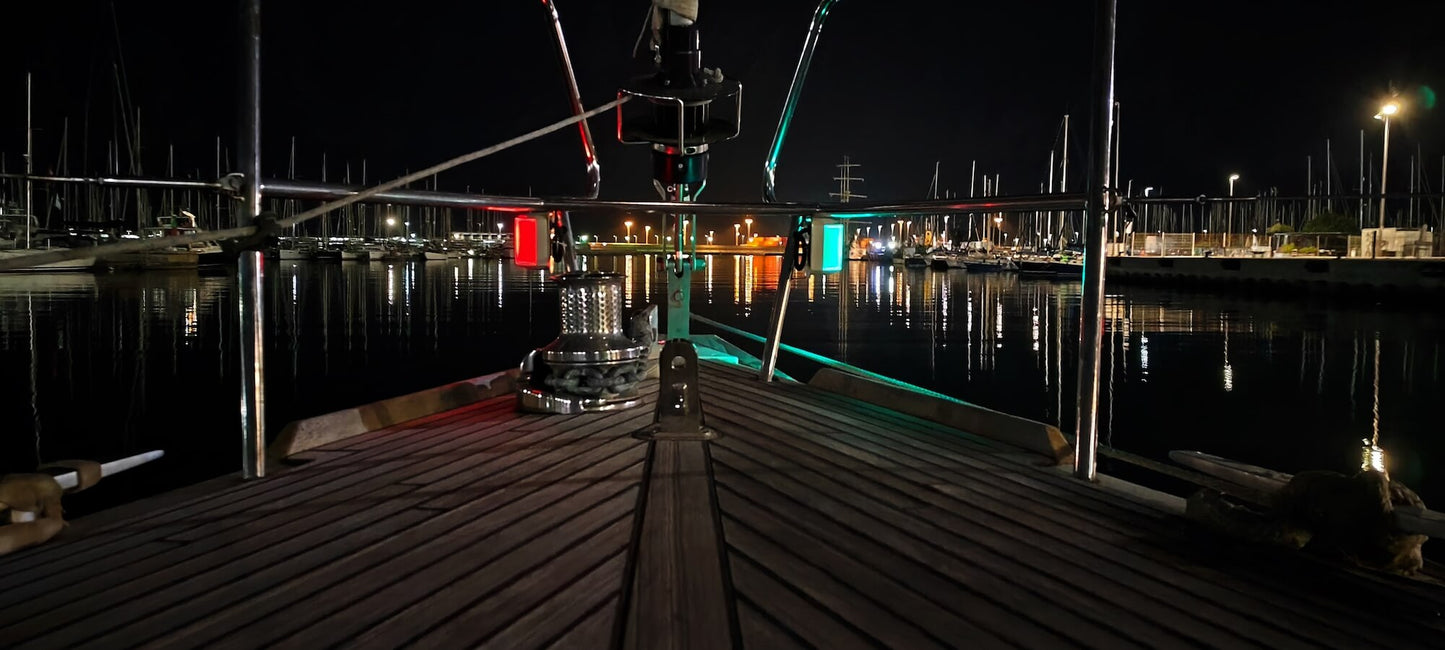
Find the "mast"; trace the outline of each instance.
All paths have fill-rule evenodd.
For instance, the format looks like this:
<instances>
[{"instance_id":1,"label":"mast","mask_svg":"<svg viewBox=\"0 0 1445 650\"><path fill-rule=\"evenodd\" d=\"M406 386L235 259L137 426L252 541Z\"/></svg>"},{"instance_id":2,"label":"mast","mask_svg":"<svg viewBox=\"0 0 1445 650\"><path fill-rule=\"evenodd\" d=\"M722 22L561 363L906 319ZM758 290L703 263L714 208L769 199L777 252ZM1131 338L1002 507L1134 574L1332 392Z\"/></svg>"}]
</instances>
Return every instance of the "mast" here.
<instances>
[{"instance_id":1,"label":"mast","mask_svg":"<svg viewBox=\"0 0 1445 650\"><path fill-rule=\"evenodd\" d=\"M1055 152L1052 147L1049 156L1049 165L1047 185L1047 194L1052 194L1054 190ZM1053 223L1052 225L1053 210L1046 213L1045 243L1051 240Z\"/></svg>"},{"instance_id":2,"label":"mast","mask_svg":"<svg viewBox=\"0 0 1445 650\"><path fill-rule=\"evenodd\" d=\"M862 165L850 162L850 157L845 155L843 163L838 165L841 176L835 177L833 180L839 181L839 192L833 192L829 193L830 196L839 198L840 202L845 203L849 202L851 198L867 198L867 195L852 193L851 186L853 181L863 181L863 178L851 176L851 169Z\"/></svg>"},{"instance_id":3,"label":"mast","mask_svg":"<svg viewBox=\"0 0 1445 650\"><path fill-rule=\"evenodd\" d=\"M931 184L931 198L936 200L938 197L939 173L940 169L940 161L935 161L935 170ZM930 214L928 217L927 230L931 232L936 232L937 228L937 215Z\"/></svg>"},{"instance_id":4,"label":"mast","mask_svg":"<svg viewBox=\"0 0 1445 650\"><path fill-rule=\"evenodd\" d=\"M1065 113L1063 123L1063 133L1059 193L1067 193L1067 174L1069 147L1069 139L1070 115ZM1062 232L1067 230L1067 222L1069 216L1067 212L1061 212L1059 227Z\"/></svg>"},{"instance_id":5,"label":"mast","mask_svg":"<svg viewBox=\"0 0 1445 650\"><path fill-rule=\"evenodd\" d=\"M59 163L61 176L69 176L69 131L68 127L69 121L67 116L63 120L61 144L59 156ZM61 206L61 217L63 223L65 215L64 209L71 205L71 188L67 184L62 191L63 202ZM48 228L49 210L47 210L47 226ZM50 202L54 206L54 200Z\"/></svg>"},{"instance_id":6,"label":"mast","mask_svg":"<svg viewBox=\"0 0 1445 650\"><path fill-rule=\"evenodd\" d=\"M1114 104L1114 123L1113 127L1114 141L1112 149L1113 157L1113 172L1111 176L1111 180L1115 185L1119 184L1122 177L1120 171L1120 164L1121 152L1120 148L1122 137L1122 104L1116 101Z\"/></svg>"},{"instance_id":7,"label":"mast","mask_svg":"<svg viewBox=\"0 0 1445 650\"><path fill-rule=\"evenodd\" d=\"M221 229L221 200L220 193L216 193L214 207L215 210L212 227L215 229ZM221 139L219 135L216 138L215 161L215 178L221 178Z\"/></svg>"},{"instance_id":8,"label":"mast","mask_svg":"<svg viewBox=\"0 0 1445 650\"><path fill-rule=\"evenodd\" d=\"M296 152L296 139L293 134L290 141L290 148L288 168L288 179L295 180ZM289 218L294 210L294 204L292 199L287 199L285 204L284 215ZM291 230L291 235L294 239L296 235L296 225L292 225Z\"/></svg>"},{"instance_id":9,"label":"mast","mask_svg":"<svg viewBox=\"0 0 1445 650\"><path fill-rule=\"evenodd\" d=\"M1065 113L1064 120L1064 128L1062 148L1062 160L1060 182L1059 189L1060 193L1067 193L1067 177L1069 138L1069 128L1070 116Z\"/></svg>"},{"instance_id":10,"label":"mast","mask_svg":"<svg viewBox=\"0 0 1445 650\"><path fill-rule=\"evenodd\" d=\"M977 162L975 158L971 163L970 184L970 192L969 197L974 199L976 186L975 185L977 177ZM969 236L971 237L973 233L973 214L968 215Z\"/></svg>"},{"instance_id":11,"label":"mast","mask_svg":"<svg viewBox=\"0 0 1445 650\"><path fill-rule=\"evenodd\" d=\"M328 231L329 215L322 215L320 220L321 224L321 237L322 241L321 246L324 247L328 236ZM327 154L323 151L322 159L321 180L323 184L327 182Z\"/></svg>"},{"instance_id":12,"label":"mast","mask_svg":"<svg viewBox=\"0 0 1445 650\"><path fill-rule=\"evenodd\" d=\"M32 81L31 74L27 71L26 78L26 130L25 137L26 141L25 168L26 179L24 183L24 191L26 234L26 249L31 248L31 230L33 190L33 185L30 177L33 175L32 102Z\"/></svg>"}]
</instances>

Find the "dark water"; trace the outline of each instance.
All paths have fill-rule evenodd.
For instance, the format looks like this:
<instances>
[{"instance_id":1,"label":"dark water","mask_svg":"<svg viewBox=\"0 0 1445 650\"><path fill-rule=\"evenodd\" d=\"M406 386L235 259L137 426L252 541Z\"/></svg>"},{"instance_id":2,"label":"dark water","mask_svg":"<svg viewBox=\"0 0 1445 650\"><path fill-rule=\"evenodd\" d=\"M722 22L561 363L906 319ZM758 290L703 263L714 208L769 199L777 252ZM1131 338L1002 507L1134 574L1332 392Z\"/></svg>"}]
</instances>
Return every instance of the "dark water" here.
<instances>
[{"instance_id":1,"label":"dark water","mask_svg":"<svg viewBox=\"0 0 1445 650\"><path fill-rule=\"evenodd\" d=\"M1418 311L1281 301L1119 286L1108 295L1103 428L1106 444L1156 458L1176 448L1200 449L1288 471L1310 468L1349 470L1358 464L1360 440L1373 435L1377 395L1380 444L1388 451L1392 473L1430 500L1445 501L1445 478L1434 468L1445 459L1439 412L1445 393L1439 358L1445 319L1437 307ZM230 276L147 273L0 277L0 472L29 470L39 462L68 458L108 459L155 448L167 450L167 459L108 481L67 505L79 513L239 469L236 303ZM514 366L527 350L556 336L557 303L542 272L519 270L506 261L460 260L409 264L280 263L267 267L267 428L273 435L288 421ZM990 407L1072 428L1079 290L1075 284L854 263L847 281L820 277L795 281L784 338L791 344ZM695 312L753 332L765 331L781 262L779 257L716 256L695 279ZM626 273L629 307L660 301L664 279L651 257L596 257L591 267ZM781 369L804 380L818 366L784 354Z\"/></svg>"}]
</instances>

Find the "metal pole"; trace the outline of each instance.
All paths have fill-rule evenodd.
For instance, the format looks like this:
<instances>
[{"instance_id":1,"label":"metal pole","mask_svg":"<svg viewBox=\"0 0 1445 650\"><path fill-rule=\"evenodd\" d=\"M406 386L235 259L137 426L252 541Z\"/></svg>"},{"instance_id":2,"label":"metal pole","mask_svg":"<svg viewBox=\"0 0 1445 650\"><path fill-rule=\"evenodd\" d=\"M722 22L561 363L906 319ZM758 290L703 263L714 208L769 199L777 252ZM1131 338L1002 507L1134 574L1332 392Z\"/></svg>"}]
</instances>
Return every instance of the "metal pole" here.
<instances>
[{"instance_id":1,"label":"metal pole","mask_svg":"<svg viewBox=\"0 0 1445 650\"><path fill-rule=\"evenodd\" d=\"M793 252L797 244L796 237L803 224L804 216L795 217L787 238L778 281L778 288L770 318L770 323L758 377L764 382L772 381L775 373L777 359L790 291L794 268Z\"/></svg>"},{"instance_id":2,"label":"metal pole","mask_svg":"<svg viewBox=\"0 0 1445 650\"><path fill-rule=\"evenodd\" d=\"M1084 217L1085 246L1076 411L1075 477L1091 481L1095 479L1098 439L1098 409L1101 371L1100 360L1102 344L1105 264L1103 246L1113 202L1109 192L1110 182L1111 141L1115 72L1114 65L1117 0L1098 0L1096 7L1092 104L1094 110L1090 136L1090 155L1087 176L1088 207Z\"/></svg>"},{"instance_id":3,"label":"metal pole","mask_svg":"<svg viewBox=\"0 0 1445 650\"><path fill-rule=\"evenodd\" d=\"M777 202L775 186L775 174L783 143L799 101L804 82L810 66L827 14L836 0L821 0L817 6L805 40L775 133L764 167L763 200L771 204Z\"/></svg>"},{"instance_id":4,"label":"metal pole","mask_svg":"<svg viewBox=\"0 0 1445 650\"><path fill-rule=\"evenodd\" d=\"M1372 258L1378 258L1382 245L1383 231L1385 227L1386 187L1386 176L1388 161L1390 118L1387 114L1383 117L1384 125L1384 143L1382 155L1382 168L1380 181L1381 191L1379 203L1379 224L1372 248Z\"/></svg>"},{"instance_id":5,"label":"metal pole","mask_svg":"<svg viewBox=\"0 0 1445 650\"><path fill-rule=\"evenodd\" d=\"M569 95L574 115L580 115L585 112L580 96L580 92L556 8L552 0L542 0L549 13L554 31L555 41L568 85ZM600 191L601 174L596 151L587 121L583 120L578 125L583 147L589 181L588 198L596 199Z\"/></svg>"},{"instance_id":6,"label":"metal pole","mask_svg":"<svg viewBox=\"0 0 1445 650\"><path fill-rule=\"evenodd\" d=\"M242 380L241 386L242 476L247 479L265 477L264 430L264 322L262 289L264 274L262 254L258 249L240 252L238 263L238 293ZM238 223L242 226L251 226L261 211L260 102L260 0L242 0L243 51L241 77L243 85L240 121L241 129L238 139L238 169L244 176L242 195L244 207Z\"/></svg>"}]
</instances>

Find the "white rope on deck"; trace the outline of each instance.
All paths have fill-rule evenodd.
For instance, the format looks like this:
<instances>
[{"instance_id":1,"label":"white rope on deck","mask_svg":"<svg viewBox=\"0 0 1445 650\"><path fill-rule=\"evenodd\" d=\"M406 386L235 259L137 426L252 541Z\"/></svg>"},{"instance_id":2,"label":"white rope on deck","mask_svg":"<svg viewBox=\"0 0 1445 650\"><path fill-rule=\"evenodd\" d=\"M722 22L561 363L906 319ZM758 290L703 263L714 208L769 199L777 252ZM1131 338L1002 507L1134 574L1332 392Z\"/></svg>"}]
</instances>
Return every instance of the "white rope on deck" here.
<instances>
[{"instance_id":1,"label":"white rope on deck","mask_svg":"<svg viewBox=\"0 0 1445 650\"><path fill-rule=\"evenodd\" d=\"M613 109L629 100L631 96L624 96L578 115L573 116L486 148L471 152L322 205L277 222L279 227L289 227L466 163L483 158L549 134ZM121 254L159 250L192 243L232 240L254 235L259 230L253 226L234 228L123 242L94 247L55 249L18 257L0 259L0 271L34 267L59 262L93 257L99 260Z\"/></svg>"}]
</instances>

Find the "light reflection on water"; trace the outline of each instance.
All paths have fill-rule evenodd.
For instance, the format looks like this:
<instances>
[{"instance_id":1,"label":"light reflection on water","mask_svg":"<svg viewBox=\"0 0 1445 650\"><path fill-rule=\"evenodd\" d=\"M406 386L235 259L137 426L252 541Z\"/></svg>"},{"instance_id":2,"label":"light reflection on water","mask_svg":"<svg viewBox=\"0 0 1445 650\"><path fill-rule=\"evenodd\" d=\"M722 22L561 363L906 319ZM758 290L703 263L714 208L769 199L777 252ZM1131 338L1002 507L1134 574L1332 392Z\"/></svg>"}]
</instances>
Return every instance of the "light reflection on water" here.
<instances>
[{"instance_id":1,"label":"light reflection on water","mask_svg":"<svg viewBox=\"0 0 1445 650\"><path fill-rule=\"evenodd\" d=\"M1381 338L1379 390L1382 446L1391 452L1392 472L1425 495L1445 497L1445 483L1426 471L1445 456L1430 408L1444 392L1440 376L1441 316L1111 286L1106 301L1104 428L1107 443L1156 458L1173 448L1201 449L1289 471L1309 468L1350 469L1373 425L1375 335ZM8 388L0 401L0 472L32 469L37 462L74 457L106 459L155 447L169 451L160 467L116 480L90 506L181 485L236 469L237 385L234 283L228 275L152 274L0 275L0 371ZM285 422L514 366L524 352L555 337L557 308L542 271L525 271L499 260L451 260L426 263L278 263L267 266L267 426L274 436ZM1072 429L1079 287L1000 275L973 275L854 262L846 276L795 279L785 342L977 403ZM765 331L782 261L780 257L710 255L708 268L694 277L695 312L760 334ZM587 268L623 273L628 310L659 302L667 278L653 255L590 258ZM805 379L815 368L784 354L781 369Z\"/></svg>"}]
</instances>

